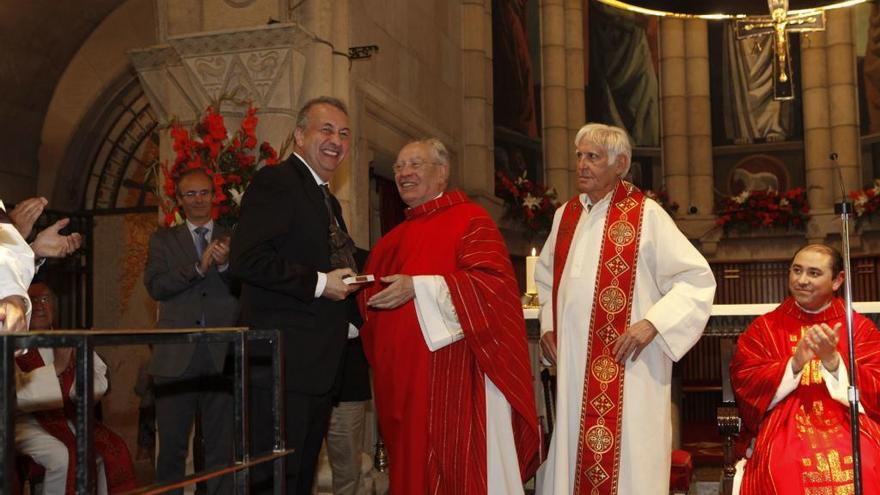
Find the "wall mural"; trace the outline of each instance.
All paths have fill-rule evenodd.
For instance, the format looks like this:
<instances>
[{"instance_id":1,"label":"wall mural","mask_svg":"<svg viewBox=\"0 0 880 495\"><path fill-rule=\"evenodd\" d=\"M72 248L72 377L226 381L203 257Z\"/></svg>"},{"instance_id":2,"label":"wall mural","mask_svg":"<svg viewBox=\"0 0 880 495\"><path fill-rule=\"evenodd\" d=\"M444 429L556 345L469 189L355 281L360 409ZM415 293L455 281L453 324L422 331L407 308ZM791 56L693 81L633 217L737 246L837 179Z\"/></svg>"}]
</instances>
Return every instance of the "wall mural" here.
<instances>
[{"instance_id":1,"label":"wall mural","mask_svg":"<svg viewBox=\"0 0 880 495\"><path fill-rule=\"evenodd\" d=\"M660 145L659 51L658 38L659 18L617 9L592 0L589 5L589 66L587 120L619 126L628 130L637 147L655 147Z\"/></svg>"}]
</instances>

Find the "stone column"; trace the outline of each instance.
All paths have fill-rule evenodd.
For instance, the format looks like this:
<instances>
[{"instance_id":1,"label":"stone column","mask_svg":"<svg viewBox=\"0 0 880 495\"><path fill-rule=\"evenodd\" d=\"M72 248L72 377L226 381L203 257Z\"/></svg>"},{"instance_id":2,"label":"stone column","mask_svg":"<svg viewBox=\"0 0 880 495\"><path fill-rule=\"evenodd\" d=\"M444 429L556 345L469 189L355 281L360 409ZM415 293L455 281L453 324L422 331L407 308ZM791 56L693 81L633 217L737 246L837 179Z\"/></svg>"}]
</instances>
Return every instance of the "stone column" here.
<instances>
[{"instance_id":1,"label":"stone column","mask_svg":"<svg viewBox=\"0 0 880 495\"><path fill-rule=\"evenodd\" d=\"M833 170L834 186L830 196L836 201L840 200L841 186L846 193L861 187L859 164L860 152L860 134L858 120L858 90L856 82L855 51L853 36L853 21L854 9L832 9L827 12L826 51L829 107L830 151L838 154L837 164L841 171ZM839 183L842 174L843 184Z\"/></svg>"},{"instance_id":2,"label":"stone column","mask_svg":"<svg viewBox=\"0 0 880 495\"><path fill-rule=\"evenodd\" d=\"M494 140L494 124L492 100L492 81L491 0L462 0L462 70L463 78L462 151L458 166L461 183L473 198L494 198L494 155L492 147Z\"/></svg>"},{"instance_id":3,"label":"stone column","mask_svg":"<svg viewBox=\"0 0 880 495\"><path fill-rule=\"evenodd\" d=\"M307 64L300 104L312 98L330 93L334 88L334 62L332 41L334 32L332 27L334 2L308 1L300 7L303 11L302 24L305 29L324 42L312 42L306 50ZM343 99L348 99L346 94Z\"/></svg>"},{"instance_id":4,"label":"stone column","mask_svg":"<svg viewBox=\"0 0 880 495\"><path fill-rule=\"evenodd\" d=\"M828 215L832 210L834 194L833 188L834 180L829 159L831 151L829 105L828 74L826 56L826 32L815 32L802 37L801 48L802 63L801 64L804 131L804 149L807 193L814 219L819 215ZM815 222L811 222L807 236L815 238L820 235Z\"/></svg>"},{"instance_id":5,"label":"stone column","mask_svg":"<svg viewBox=\"0 0 880 495\"><path fill-rule=\"evenodd\" d=\"M576 162L572 155L574 147L574 142L577 132L585 123L585 63L583 37L583 0L565 0L564 12L565 32L566 97L567 109L567 145L564 149L565 153L565 163L569 171L567 180L570 188L575 183L576 169ZM575 194L572 189L571 194Z\"/></svg>"},{"instance_id":6,"label":"stone column","mask_svg":"<svg viewBox=\"0 0 880 495\"><path fill-rule=\"evenodd\" d=\"M541 29L542 99L543 155L546 181L549 186L555 188L561 200L565 200L573 194L569 172L573 142L569 141L568 130L568 118L566 92L565 14L563 0L540 0Z\"/></svg>"},{"instance_id":7,"label":"stone column","mask_svg":"<svg viewBox=\"0 0 880 495\"><path fill-rule=\"evenodd\" d=\"M369 246L369 179L367 170L357 170L358 163L366 163L358 159L356 143L360 130L353 127L353 136L348 157L341 165L335 174L332 183L334 194L340 203L349 232L357 245ZM331 41L333 45L332 62L332 87L325 88L325 93L341 99L348 106L350 122L354 122L350 84L350 62L347 55L350 44L350 0L335 0L332 4L331 19Z\"/></svg>"},{"instance_id":8,"label":"stone column","mask_svg":"<svg viewBox=\"0 0 880 495\"><path fill-rule=\"evenodd\" d=\"M665 184L670 199L686 209L691 204L689 171L687 73L685 41L685 20L673 18L663 18L660 25L661 47L660 60L661 68L661 95L663 135L662 140L663 165Z\"/></svg>"},{"instance_id":9,"label":"stone column","mask_svg":"<svg viewBox=\"0 0 880 495\"><path fill-rule=\"evenodd\" d=\"M689 191L690 201L688 205L682 204L682 213L688 213L691 206L696 208L695 214L701 217L711 216L713 212L714 196L710 90L707 24L706 20L693 19L685 21L685 55L687 115L689 181Z\"/></svg>"}]
</instances>

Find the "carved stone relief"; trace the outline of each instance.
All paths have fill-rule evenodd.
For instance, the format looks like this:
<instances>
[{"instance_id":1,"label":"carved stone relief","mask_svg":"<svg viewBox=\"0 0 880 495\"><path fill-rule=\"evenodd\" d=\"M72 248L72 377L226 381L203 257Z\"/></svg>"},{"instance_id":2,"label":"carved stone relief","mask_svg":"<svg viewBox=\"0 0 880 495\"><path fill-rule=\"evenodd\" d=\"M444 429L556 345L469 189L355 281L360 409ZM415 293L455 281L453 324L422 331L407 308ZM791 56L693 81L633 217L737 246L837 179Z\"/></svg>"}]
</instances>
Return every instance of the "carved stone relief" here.
<instances>
[{"instance_id":1,"label":"carved stone relief","mask_svg":"<svg viewBox=\"0 0 880 495\"><path fill-rule=\"evenodd\" d=\"M168 44L130 52L130 57L137 70L146 92L161 119L176 115L183 117L200 114L206 105L222 96L231 96L240 101L247 101L264 110L273 110L291 114L301 91L305 66L304 47L311 43L312 36L295 24L269 26L239 31L182 36L169 39Z\"/></svg>"}]
</instances>

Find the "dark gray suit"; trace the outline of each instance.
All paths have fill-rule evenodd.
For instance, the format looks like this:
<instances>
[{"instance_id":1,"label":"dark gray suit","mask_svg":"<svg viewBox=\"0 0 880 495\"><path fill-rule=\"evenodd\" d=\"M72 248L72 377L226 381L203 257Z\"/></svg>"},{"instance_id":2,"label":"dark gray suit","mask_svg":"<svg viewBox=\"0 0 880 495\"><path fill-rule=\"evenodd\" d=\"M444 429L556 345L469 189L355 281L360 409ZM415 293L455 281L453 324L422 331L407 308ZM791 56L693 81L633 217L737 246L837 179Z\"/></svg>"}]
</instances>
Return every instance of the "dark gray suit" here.
<instances>
[{"instance_id":1,"label":"dark gray suit","mask_svg":"<svg viewBox=\"0 0 880 495\"><path fill-rule=\"evenodd\" d=\"M232 401L230 383L223 373L228 344L200 344L155 345L148 369L154 380L156 395L156 413L160 444L157 466L157 481L169 481L183 477L190 429L196 414L200 416L205 444L205 468L230 464L232 452ZM148 258L144 276L144 283L150 295L159 302L159 317L156 328L182 328L234 326L238 317L238 302L231 292L227 276L212 266L203 278L196 270L198 259L193 235L185 224L155 232L150 239ZM231 493L231 479L208 482L208 493ZM228 233L223 227L214 224L212 238L217 239Z\"/></svg>"}]
</instances>

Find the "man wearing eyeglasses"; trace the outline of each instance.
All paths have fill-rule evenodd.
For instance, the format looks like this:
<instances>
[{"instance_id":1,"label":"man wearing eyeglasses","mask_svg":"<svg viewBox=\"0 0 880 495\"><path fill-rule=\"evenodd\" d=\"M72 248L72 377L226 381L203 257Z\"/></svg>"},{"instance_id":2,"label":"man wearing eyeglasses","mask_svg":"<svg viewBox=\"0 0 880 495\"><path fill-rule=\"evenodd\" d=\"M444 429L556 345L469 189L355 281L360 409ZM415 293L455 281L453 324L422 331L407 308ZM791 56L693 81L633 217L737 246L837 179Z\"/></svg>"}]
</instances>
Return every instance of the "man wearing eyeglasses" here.
<instances>
[{"instance_id":1,"label":"man wearing eyeglasses","mask_svg":"<svg viewBox=\"0 0 880 495\"><path fill-rule=\"evenodd\" d=\"M450 154L437 138L411 142L402 148L393 167L398 192L408 207L405 221L383 237L373 249L364 271L376 275L377 283L362 290L360 300L365 321L362 331L363 347L373 369L375 401L381 432L388 450L391 494L452 493L523 494L523 481L531 477L538 464L539 436L523 315L516 281L505 242L489 214L460 191L446 191L450 170Z\"/></svg>"},{"instance_id":2,"label":"man wearing eyeglasses","mask_svg":"<svg viewBox=\"0 0 880 495\"><path fill-rule=\"evenodd\" d=\"M74 434L75 408L74 386L76 355L75 348L34 348L16 359L16 387L17 413L15 419L15 454L26 456L45 469L42 494L73 493L78 460L76 456L76 438ZM103 424L96 421L93 439L96 454L97 494L124 492L135 488L136 482L132 460L123 439ZM53 330L56 297L46 282L33 282L28 290L32 307L30 330L43 331ZM107 366L96 351L93 355L94 363L94 391L96 400L100 400L108 389Z\"/></svg>"},{"instance_id":3,"label":"man wearing eyeglasses","mask_svg":"<svg viewBox=\"0 0 880 495\"><path fill-rule=\"evenodd\" d=\"M232 327L238 318L238 301L231 292L228 275L229 231L212 220L213 182L202 169L190 169L183 174L176 182L177 198L186 218L184 223L168 229L160 229L151 236L144 280L148 292L159 304L158 328ZM147 370L153 377L156 399L156 418L159 437L159 451L156 469L156 481L165 482L183 478L190 430L197 414L200 418L205 457L204 466L208 469L228 465L232 457L232 399L230 381L223 373L228 343L156 344ZM232 492L231 477L208 480L208 494Z\"/></svg>"}]
</instances>

